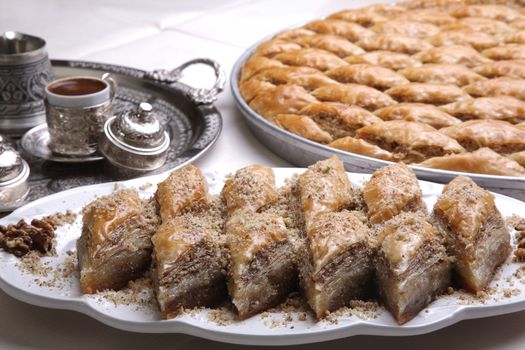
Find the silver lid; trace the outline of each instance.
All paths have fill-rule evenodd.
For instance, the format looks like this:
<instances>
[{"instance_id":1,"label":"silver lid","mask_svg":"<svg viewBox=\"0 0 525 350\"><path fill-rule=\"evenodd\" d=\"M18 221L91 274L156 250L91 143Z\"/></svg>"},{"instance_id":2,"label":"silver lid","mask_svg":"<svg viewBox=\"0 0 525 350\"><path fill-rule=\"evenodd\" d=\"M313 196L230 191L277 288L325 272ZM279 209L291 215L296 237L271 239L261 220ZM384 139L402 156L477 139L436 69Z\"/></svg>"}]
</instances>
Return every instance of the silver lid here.
<instances>
[{"instance_id":1,"label":"silver lid","mask_svg":"<svg viewBox=\"0 0 525 350\"><path fill-rule=\"evenodd\" d=\"M149 171L157 169L165 163L170 143L170 138L168 134L164 129L157 118L152 113L152 106L147 103L141 103L136 111L125 113L121 115L113 117L106 121L104 128L104 134L99 143L99 149L108 161L119 168L137 171Z\"/></svg>"},{"instance_id":2,"label":"silver lid","mask_svg":"<svg viewBox=\"0 0 525 350\"><path fill-rule=\"evenodd\" d=\"M0 183L9 181L15 178L21 174L23 170L24 166L23 161L18 152L10 145L7 142L1 135L0 137Z\"/></svg>"},{"instance_id":3,"label":"silver lid","mask_svg":"<svg viewBox=\"0 0 525 350\"><path fill-rule=\"evenodd\" d=\"M152 107L150 103L142 102L135 111L126 112L116 117L110 127L114 137L123 143L133 147L148 149L155 148L165 143L165 135L163 127L152 111Z\"/></svg>"}]
</instances>

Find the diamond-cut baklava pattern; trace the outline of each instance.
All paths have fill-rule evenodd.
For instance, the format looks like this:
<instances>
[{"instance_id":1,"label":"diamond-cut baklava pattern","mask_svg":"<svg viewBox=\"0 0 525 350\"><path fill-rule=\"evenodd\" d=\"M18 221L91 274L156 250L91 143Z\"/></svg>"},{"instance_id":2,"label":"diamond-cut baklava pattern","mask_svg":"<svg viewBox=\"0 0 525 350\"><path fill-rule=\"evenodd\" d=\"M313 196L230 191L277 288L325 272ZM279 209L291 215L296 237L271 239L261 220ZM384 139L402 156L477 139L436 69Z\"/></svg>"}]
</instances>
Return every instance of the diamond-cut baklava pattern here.
<instances>
[{"instance_id":1,"label":"diamond-cut baklava pattern","mask_svg":"<svg viewBox=\"0 0 525 350\"><path fill-rule=\"evenodd\" d=\"M244 65L239 83L241 94L253 110L280 127L306 138L351 152L383 159L416 164L432 158L463 154L487 147L499 154L493 156L514 163L512 154L525 150L525 129L513 126L525 122L525 10L519 2L451 1L410 2L398 5L379 5L341 11L321 20L315 20L299 28L284 31L258 46ZM479 131L470 137L454 138L462 132L440 132L443 128L463 130L464 124ZM525 175L524 163L512 174L497 175ZM471 163L466 169L472 171Z\"/></svg>"}]
</instances>

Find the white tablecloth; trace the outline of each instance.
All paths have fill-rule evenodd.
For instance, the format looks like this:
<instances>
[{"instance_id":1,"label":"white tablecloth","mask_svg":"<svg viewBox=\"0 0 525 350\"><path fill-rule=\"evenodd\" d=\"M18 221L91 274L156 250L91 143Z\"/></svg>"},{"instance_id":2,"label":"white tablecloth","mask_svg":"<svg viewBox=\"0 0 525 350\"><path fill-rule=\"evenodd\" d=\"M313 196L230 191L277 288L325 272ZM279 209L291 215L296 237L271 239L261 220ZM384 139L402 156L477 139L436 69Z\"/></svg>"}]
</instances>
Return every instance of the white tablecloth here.
<instances>
[{"instance_id":1,"label":"white tablecloth","mask_svg":"<svg viewBox=\"0 0 525 350\"><path fill-rule=\"evenodd\" d=\"M210 57L221 63L228 73L236 59L249 45L270 33L291 25L322 16L346 7L356 7L373 1L269 0L193 0L187 1L165 0L46 0L0 0L0 31L15 30L46 38L51 58L89 60L125 65L143 69L172 68L190 59L198 57ZM0 349L178 349L236 349L240 347L217 343L183 335L157 335L129 333L109 328L86 316L72 312L43 309L18 302L0 291ZM492 318L466 321L431 334L411 337L382 337L360 336L332 342L295 347L299 349L340 349L372 347L377 348L476 349L525 349L525 312ZM217 105L225 121L221 137L212 150L198 161L197 165L206 169L228 168L232 170L251 163L258 162L272 166L289 166L289 164L269 151L250 134L235 106L229 88L220 96ZM212 79L193 69L184 81L194 85L204 85Z\"/></svg>"}]
</instances>

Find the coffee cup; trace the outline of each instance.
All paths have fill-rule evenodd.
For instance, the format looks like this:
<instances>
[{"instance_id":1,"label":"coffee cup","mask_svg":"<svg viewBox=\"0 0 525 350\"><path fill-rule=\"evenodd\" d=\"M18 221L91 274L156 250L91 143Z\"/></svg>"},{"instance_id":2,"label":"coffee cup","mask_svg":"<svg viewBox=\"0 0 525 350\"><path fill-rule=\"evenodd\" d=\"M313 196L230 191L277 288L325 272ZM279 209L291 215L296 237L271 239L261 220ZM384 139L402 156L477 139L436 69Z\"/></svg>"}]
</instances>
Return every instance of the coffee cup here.
<instances>
[{"instance_id":1,"label":"coffee cup","mask_svg":"<svg viewBox=\"0 0 525 350\"><path fill-rule=\"evenodd\" d=\"M48 84L45 89L46 97L46 118L50 139L49 148L55 153L68 156L89 156L96 153L99 138L103 131L104 124L112 115L111 108L117 85L108 73L101 78L82 76L69 77L56 80Z\"/></svg>"},{"instance_id":2,"label":"coffee cup","mask_svg":"<svg viewBox=\"0 0 525 350\"><path fill-rule=\"evenodd\" d=\"M45 49L45 41L37 37L12 31L0 33L0 132L8 135L19 136L29 129L44 122L45 118L44 91L46 84L53 79L52 67Z\"/></svg>"}]
</instances>

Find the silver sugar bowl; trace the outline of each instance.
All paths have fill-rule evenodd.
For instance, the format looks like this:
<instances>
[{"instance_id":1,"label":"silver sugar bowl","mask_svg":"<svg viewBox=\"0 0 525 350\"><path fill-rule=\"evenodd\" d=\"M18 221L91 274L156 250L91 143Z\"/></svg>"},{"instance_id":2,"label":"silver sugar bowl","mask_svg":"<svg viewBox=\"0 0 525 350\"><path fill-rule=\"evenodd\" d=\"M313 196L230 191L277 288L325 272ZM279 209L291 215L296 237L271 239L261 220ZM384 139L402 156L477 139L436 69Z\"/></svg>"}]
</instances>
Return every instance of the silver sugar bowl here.
<instances>
[{"instance_id":1,"label":"silver sugar bowl","mask_svg":"<svg viewBox=\"0 0 525 350\"><path fill-rule=\"evenodd\" d=\"M17 151L0 135L0 212L5 211L11 211L20 205L24 200L29 192L29 187L27 181L30 172L29 167L25 160L22 159Z\"/></svg>"},{"instance_id":2,"label":"silver sugar bowl","mask_svg":"<svg viewBox=\"0 0 525 350\"><path fill-rule=\"evenodd\" d=\"M152 110L152 106L148 103L143 102L139 104L138 108L134 111L126 112L120 115L111 117L104 125L104 134L99 143L99 149L109 162L118 168L140 172L151 171L160 167L165 163L170 142L169 135L154 114Z\"/></svg>"}]
</instances>

